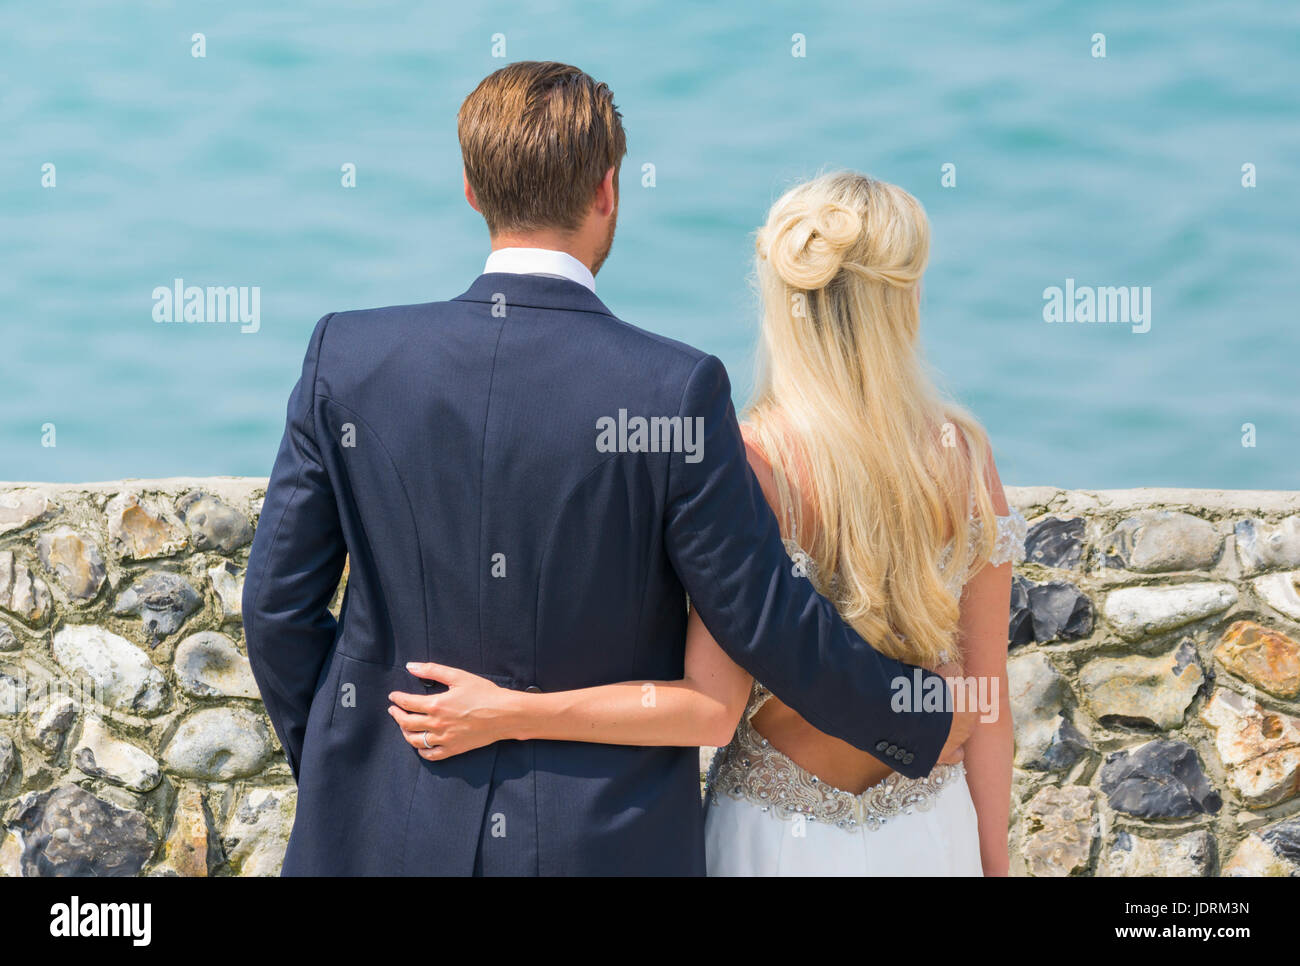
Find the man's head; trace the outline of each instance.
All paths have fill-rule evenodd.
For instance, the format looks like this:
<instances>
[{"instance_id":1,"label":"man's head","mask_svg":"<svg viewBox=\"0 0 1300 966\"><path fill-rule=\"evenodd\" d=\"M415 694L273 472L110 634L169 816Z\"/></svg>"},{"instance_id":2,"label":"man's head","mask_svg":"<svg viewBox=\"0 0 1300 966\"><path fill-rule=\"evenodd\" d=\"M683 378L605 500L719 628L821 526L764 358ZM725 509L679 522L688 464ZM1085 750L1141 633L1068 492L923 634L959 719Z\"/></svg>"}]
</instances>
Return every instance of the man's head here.
<instances>
[{"instance_id":1,"label":"man's head","mask_svg":"<svg viewBox=\"0 0 1300 966\"><path fill-rule=\"evenodd\" d=\"M564 239L595 272L610 250L617 216L618 169L626 150L626 138L611 90L576 67L551 62L516 62L485 78L463 103L457 117L467 200L484 216L496 247L541 239Z\"/></svg>"}]
</instances>

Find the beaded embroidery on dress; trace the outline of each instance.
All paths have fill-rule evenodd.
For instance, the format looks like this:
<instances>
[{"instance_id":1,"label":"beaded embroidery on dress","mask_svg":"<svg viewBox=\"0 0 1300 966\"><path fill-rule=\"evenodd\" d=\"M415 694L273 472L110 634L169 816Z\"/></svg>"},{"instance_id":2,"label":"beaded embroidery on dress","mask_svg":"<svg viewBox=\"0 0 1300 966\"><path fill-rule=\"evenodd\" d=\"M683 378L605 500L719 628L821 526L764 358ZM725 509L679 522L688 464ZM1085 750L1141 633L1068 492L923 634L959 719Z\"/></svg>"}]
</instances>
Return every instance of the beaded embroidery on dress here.
<instances>
[{"instance_id":1,"label":"beaded embroidery on dress","mask_svg":"<svg viewBox=\"0 0 1300 966\"><path fill-rule=\"evenodd\" d=\"M718 795L742 798L787 820L798 816L853 831L858 828L877 829L893 816L930 809L939 794L965 772L962 764L936 766L927 776L913 780L895 772L858 795L827 784L776 749L752 727L751 719L773 694L756 680L742 718L730 743L715 754L706 779L706 799L716 804ZM996 517L996 532L990 563L1023 562L1027 521L1014 507L1008 515ZM837 579L823 580L813 559L797 542L793 512L788 514L790 537L783 540L797 575L807 576L819 591L834 599ZM982 534L981 521L972 513L970 546L977 546ZM775 473L782 504L789 506L784 478ZM941 553L940 566L946 565L954 547L950 542ZM960 574L948 588L958 596L964 583Z\"/></svg>"}]
</instances>

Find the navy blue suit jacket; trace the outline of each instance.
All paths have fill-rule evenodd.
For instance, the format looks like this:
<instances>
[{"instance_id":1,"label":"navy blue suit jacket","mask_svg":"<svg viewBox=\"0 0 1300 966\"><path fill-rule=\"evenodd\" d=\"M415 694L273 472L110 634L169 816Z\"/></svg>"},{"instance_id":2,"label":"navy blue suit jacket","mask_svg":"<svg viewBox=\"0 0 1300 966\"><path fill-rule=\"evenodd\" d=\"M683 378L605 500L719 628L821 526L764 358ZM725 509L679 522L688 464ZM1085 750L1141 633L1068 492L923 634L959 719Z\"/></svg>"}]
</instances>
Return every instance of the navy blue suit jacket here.
<instances>
[{"instance_id":1,"label":"navy blue suit jacket","mask_svg":"<svg viewBox=\"0 0 1300 966\"><path fill-rule=\"evenodd\" d=\"M406 743L387 711L389 691L422 688L403 666L425 660L465 668L511 688L569 689L614 682L682 677L687 595L723 649L814 726L883 758L906 776L924 775L934 764L951 725L948 712L893 711L891 681L914 670L874 651L792 567L746 456L723 365L713 356L623 323L588 289L563 278L491 273L453 301L329 314L312 334L251 550L243 599L247 646L257 683L299 786L297 813L283 868L285 874L700 874L705 869L697 749L532 741L503 741L444 761L426 762ZM597 445L599 420L617 418L627 416L702 419L703 453L620 451ZM347 556L351 563L340 619L327 610Z\"/></svg>"}]
</instances>

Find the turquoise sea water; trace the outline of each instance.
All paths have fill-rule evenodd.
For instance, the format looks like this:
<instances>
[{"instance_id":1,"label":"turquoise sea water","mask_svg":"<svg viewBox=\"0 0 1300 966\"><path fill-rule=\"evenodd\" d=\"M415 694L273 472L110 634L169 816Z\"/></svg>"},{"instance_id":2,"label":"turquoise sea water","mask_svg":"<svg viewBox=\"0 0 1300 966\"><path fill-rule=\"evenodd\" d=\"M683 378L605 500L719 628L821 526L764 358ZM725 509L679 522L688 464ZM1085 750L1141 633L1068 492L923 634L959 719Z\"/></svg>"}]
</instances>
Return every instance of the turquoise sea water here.
<instances>
[{"instance_id":1,"label":"turquoise sea water","mask_svg":"<svg viewBox=\"0 0 1300 966\"><path fill-rule=\"evenodd\" d=\"M1300 488L1300 317L1300 6L1283 3L1000 2L658 4L654 3L419 4L407 2L231 3L3 3L0 21L0 479L69 481L142 476L268 473L282 428L284 406L314 321L333 310L453 297L481 270L487 232L462 199L454 111L476 81L506 61L492 57L493 34L504 34L507 58L573 61L613 87L629 133L618 240L597 288L618 315L722 356L743 404L749 385L755 314L748 282L753 231L784 186L824 168L853 167L907 187L928 207L935 240L924 300L924 346L950 387L989 426L1006 483L1098 487L1149 485ZM156 325L151 292L179 277L188 284L261 287L261 330L247 335L234 325ZM1120 325L1046 324L1042 291L1072 278L1081 286L1151 286L1151 331ZM343 164L356 164L357 188L340 186ZM193 33L206 35L206 58L190 56ZM956 187L940 186L943 164L956 164ZM55 164L56 188L41 187L44 164ZM1091 56L1096 32L1106 34L1106 58ZM1245 163L1256 166L1257 187L1241 186ZM655 164L656 186L641 187L644 163ZM793 34L806 37L806 57L791 56ZM1256 446L1242 447L1243 424L1253 425Z\"/></svg>"}]
</instances>

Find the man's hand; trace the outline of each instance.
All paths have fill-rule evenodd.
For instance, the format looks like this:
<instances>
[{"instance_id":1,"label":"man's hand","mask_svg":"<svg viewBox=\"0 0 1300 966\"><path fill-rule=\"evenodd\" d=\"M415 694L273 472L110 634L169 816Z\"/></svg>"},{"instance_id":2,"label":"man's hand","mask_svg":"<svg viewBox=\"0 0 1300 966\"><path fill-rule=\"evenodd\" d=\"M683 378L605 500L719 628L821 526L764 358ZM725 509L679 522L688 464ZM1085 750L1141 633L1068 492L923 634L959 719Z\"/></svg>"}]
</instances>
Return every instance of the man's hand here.
<instances>
[{"instance_id":1,"label":"man's hand","mask_svg":"<svg viewBox=\"0 0 1300 966\"><path fill-rule=\"evenodd\" d=\"M964 759L964 744L970 738L979 719L979 710L966 708L958 709L954 699L950 732L938 760L939 764L956 764ZM941 666L935 670L948 683L950 695L955 695L963 669L959 664L949 663Z\"/></svg>"}]
</instances>

